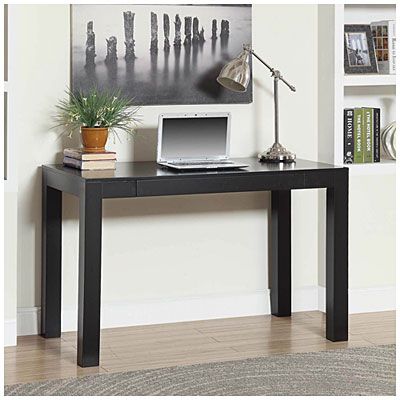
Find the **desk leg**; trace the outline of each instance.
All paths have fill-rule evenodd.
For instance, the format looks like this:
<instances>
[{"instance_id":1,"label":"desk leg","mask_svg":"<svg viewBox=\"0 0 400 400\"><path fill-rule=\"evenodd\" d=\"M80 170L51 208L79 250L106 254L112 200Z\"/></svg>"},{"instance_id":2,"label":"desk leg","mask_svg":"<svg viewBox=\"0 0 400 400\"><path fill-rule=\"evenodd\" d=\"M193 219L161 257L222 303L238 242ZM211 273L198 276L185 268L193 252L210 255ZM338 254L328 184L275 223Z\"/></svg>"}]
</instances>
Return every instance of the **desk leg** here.
<instances>
[{"instance_id":1,"label":"desk leg","mask_svg":"<svg viewBox=\"0 0 400 400\"><path fill-rule=\"evenodd\" d=\"M271 252L270 291L271 313L276 316L282 317L291 315L291 190L283 190L281 191L271 191Z\"/></svg>"},{"instance_id":2,"label":"desk leg","mask_svg":"<svg viewBox=\"0 0 400 400\"><path fill-rule=\"evenodd\" d=\"M327 189L327 213L326 236L326 338L332 341L344 341L348 340L348 177L347 172L336 176L335 181L335 187Z\"/></svg>"},{"instance_id":3,"label":"desk leg","mask_svg":"<svg viewBox=\"0 0 400 400\"><path fill-rule=\"evenodd\" d=\"M42 198L42 277L41 300L41 335L46 338L55 338L61 336L61 250L62 218L62 192L47 185L44 172L42 176L43 181Z\"/></svg>"},{"instance_id":4,"label":"desk leg","mask_svg":"<svg viewBox=\"0 0 400 400\"><path fill-rule=\"evenodd\" d=\"M80 198L79 223L79 280L78 321L78 365L82 367L96 366L99 365L100 331L100 306L101 284L101 257L102 235L102 205L101 186L97 184L86 183Z\"/></svg>"}]
</instances>

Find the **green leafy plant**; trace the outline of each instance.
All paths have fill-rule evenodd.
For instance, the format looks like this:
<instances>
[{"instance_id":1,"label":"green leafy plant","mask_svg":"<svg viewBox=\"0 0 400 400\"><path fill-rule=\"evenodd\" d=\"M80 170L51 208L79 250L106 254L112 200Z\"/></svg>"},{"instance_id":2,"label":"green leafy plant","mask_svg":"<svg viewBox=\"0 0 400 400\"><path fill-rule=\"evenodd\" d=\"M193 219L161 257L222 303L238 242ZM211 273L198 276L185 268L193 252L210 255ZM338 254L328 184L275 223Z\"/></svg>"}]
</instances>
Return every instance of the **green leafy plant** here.
<instances>
[{"instance_id":1,"label":"green leafy plant","mask_svg":"<svg viewBox=\"0 0 400 400\"><path fill-rule=\"evenodd\" d=\"M131 105L133 100L121 95L121 90L105 91L101 91L96 88L92 88L89 92L85 93L80 92L74 93L69 89L65 90L68 98L60 100L56 106L57 112L55 119L57 123L56 127L60 127L63 134L67 134L70 137L82 127L89 127L93 128L98 127L107 128L119 138L118 133L120 131L124 132L129 136L133 136L136 132L137 126L141 119L137 115L139 107Z\"/></svg>"}]
</instances>

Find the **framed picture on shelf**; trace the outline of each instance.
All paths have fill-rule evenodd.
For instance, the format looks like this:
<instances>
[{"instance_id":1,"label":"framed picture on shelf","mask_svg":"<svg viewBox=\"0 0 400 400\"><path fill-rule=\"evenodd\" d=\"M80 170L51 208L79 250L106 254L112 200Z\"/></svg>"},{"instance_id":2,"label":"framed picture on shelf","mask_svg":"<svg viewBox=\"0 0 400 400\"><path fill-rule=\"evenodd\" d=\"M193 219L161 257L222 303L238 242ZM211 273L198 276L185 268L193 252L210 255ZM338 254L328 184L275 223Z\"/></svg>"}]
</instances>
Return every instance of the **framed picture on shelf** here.
<instances>
[{"instance_id":1,"label":"framed picture on shelf","mask_svg":"<svg viewBox=\"0 0 400 400\"><path fill-rule=\"evenodd\" d=\"M379 73L382 74L396 74L396 29L394 20L388 20L386 21L371 22L371 29L375 47L375 51Z\"/></svg>"},{"instance_id":2,"label":"framed picture on shelf","mask_svg":"<svg viewBox=\"0 0 400 400\"><path fill-rule=\"evenodd\" d=\"M344 27L344 69L346 74L378 73L378 70L372 34L370 25L346 25Z\"/></svg>"}]
</instances>

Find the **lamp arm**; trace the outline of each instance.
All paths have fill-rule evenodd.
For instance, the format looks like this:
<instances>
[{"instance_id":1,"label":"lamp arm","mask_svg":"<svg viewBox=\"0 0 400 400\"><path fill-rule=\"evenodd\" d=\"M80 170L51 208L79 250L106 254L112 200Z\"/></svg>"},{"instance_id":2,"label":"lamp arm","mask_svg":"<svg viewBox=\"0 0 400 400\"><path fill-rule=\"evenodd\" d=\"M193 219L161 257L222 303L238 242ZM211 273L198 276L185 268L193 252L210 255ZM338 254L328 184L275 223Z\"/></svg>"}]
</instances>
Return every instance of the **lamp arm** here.
<instances>
[{"instance_id":1,"label":"lamp arm","mask_svg":"<svg viewBox=\"0 0 400 400\"><path fill-rule=\"evenodd\" d=\"M278 79L280 80L288 86L291 91L295 92L296 88L285 80L278 70L276 70L266 63L261 57L256 54L252 48L248 45L245 45L242 47L256 58L266 67L271 71L273 77Z\"/></svg>"}]
</instances>

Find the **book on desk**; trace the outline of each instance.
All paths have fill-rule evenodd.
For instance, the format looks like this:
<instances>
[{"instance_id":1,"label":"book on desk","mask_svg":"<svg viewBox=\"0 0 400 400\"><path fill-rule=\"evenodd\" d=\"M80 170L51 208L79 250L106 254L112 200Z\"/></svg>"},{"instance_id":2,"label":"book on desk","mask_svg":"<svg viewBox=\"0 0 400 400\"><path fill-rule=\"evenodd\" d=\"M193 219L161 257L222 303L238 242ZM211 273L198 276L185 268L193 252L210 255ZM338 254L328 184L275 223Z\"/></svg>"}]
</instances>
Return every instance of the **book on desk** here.
<instances>
[{"instance_id":1,"label":"book on desk","mask_svg":"<svg viewBox=\"0 0 400 400\"><path fill-rule=\"evenodd\" d=\"M81 170L114 170L116 161L116 153L111 151L107 151L96 153L85 152L84 150L79 148L77 149L68 148L63 151L64 156L63 160L63 164L68 167L75 168Z\"/></svg>"}]
</instances>

